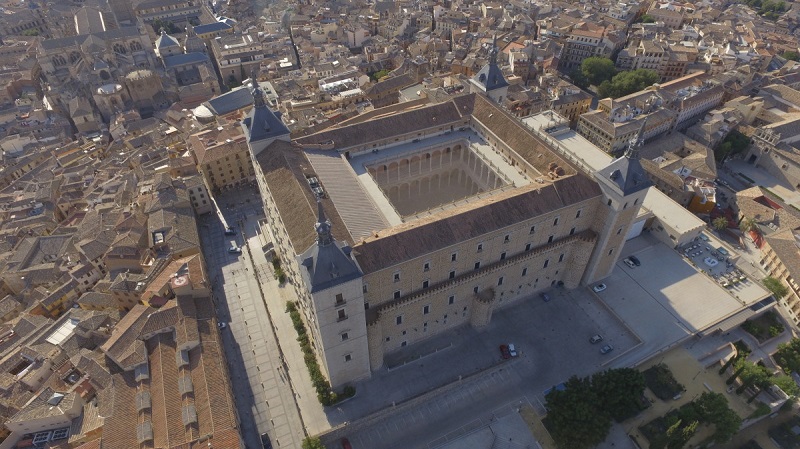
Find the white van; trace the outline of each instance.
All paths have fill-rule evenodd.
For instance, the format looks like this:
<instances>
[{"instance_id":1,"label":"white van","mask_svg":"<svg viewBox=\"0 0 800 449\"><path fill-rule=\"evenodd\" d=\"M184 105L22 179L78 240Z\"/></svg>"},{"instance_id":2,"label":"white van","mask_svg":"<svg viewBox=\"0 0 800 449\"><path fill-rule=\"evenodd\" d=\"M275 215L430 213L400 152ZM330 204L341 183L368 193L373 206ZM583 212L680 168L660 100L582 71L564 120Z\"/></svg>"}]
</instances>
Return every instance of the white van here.
<instances>
[{"instance_id":1,"label":"white van","mask_svg":"<svg viewBox=\"0 0 800 449\"><path fill-rule=\"evenodd\" d=\"M228 250L229 253L235 254L239 254L242 252L240 248L237 245L235 240L231 240L233 241L230 241L230 246Z\"/></svg>"}]
</instances>

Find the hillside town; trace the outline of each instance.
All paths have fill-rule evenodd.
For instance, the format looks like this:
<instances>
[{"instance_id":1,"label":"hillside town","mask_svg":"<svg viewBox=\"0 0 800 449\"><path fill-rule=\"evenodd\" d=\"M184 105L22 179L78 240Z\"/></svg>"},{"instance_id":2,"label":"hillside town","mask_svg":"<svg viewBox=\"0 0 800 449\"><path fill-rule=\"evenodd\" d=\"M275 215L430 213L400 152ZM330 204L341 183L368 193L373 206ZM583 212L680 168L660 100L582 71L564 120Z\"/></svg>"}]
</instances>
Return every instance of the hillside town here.
<instances>
[{"instance_id":1,"label":"hillside town","mask_svg":"<svg viewBox=\"0 0 800 449\"><path fill-rule=\"evenodd\" d=\"M784 449L800 447L800 112L800 3L783 0L623 1L313 0L0 0L0 449L380 448L669 448Z\"/></svg>"}]
</instances>

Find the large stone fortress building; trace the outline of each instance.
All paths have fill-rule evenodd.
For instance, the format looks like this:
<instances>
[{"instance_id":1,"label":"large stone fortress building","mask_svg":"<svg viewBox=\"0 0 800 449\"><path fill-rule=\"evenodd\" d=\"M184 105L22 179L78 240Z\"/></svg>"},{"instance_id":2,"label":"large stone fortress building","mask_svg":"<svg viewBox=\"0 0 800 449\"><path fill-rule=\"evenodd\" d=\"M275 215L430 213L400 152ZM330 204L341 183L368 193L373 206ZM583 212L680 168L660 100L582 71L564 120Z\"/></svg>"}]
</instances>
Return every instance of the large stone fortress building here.
<instances>
[{"instance_id":1,"label":"large stone fortress building","mask_svg":"<svg viewBox=\"0 0 800 449\"><path fill-rule=\"evenodd\" d=\"M443 103L397 113L389 113L291 141L287 131L256 91L255 108L243 122L276 248L292 287L296 289L317 350L334 387L363 378L384 365L384 355L465 324L479 328L488 324L495 309L533 298L539 292L559 286L573 288L602 279L611 272L649 185L638 159L635 142L626 154L599 172L586 174L564 160L537 136L496 104L488 92L471 93Z\"/></svg>"}]
</instances>

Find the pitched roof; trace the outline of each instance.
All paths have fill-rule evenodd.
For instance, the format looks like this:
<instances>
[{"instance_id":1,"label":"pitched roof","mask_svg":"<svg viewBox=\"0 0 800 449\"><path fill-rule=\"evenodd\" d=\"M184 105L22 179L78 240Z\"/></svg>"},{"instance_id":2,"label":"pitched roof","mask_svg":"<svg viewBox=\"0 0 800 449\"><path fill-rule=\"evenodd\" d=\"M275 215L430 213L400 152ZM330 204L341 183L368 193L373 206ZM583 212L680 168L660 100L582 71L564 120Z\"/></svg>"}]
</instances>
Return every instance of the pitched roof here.
<instances>
[{"instance_id":1,"label":"pitched roof","mask_svg":"<svg viewBox=\"0 0 800 449\"><path fill-rule=\"evenodd\" d=\"M366 239L352 248L355 257L364 273L372 273L499 229L599 196L601 192L597 184L582 173L556 180L552 184L541 186L534 184L501 193L482 200L477 206L473 203L451 209L428 218L401 224Z\"/></svg>"}]
</instances>

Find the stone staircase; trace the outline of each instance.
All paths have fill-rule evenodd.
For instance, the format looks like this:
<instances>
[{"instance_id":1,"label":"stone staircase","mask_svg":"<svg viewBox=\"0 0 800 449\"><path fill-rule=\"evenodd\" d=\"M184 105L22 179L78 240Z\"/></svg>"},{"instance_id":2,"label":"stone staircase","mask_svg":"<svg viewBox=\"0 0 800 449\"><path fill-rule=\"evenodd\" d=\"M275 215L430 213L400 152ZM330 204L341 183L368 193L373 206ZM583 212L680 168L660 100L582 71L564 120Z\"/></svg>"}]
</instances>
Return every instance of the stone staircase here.
<instances>
[{"instance_id":1,"label":"stone staircase","mask_svg":"<svg viewBox=\"0 0 800 449\"><path fill-rule=\"evenodd\" d=\"M389 224L380 213L370 197L364 190L350 166L338 153L322 151L306 151L307 156L328 196L334 201L338 212L355 242L380 230L387 228Z\"/></svg>"}]
</instances>

